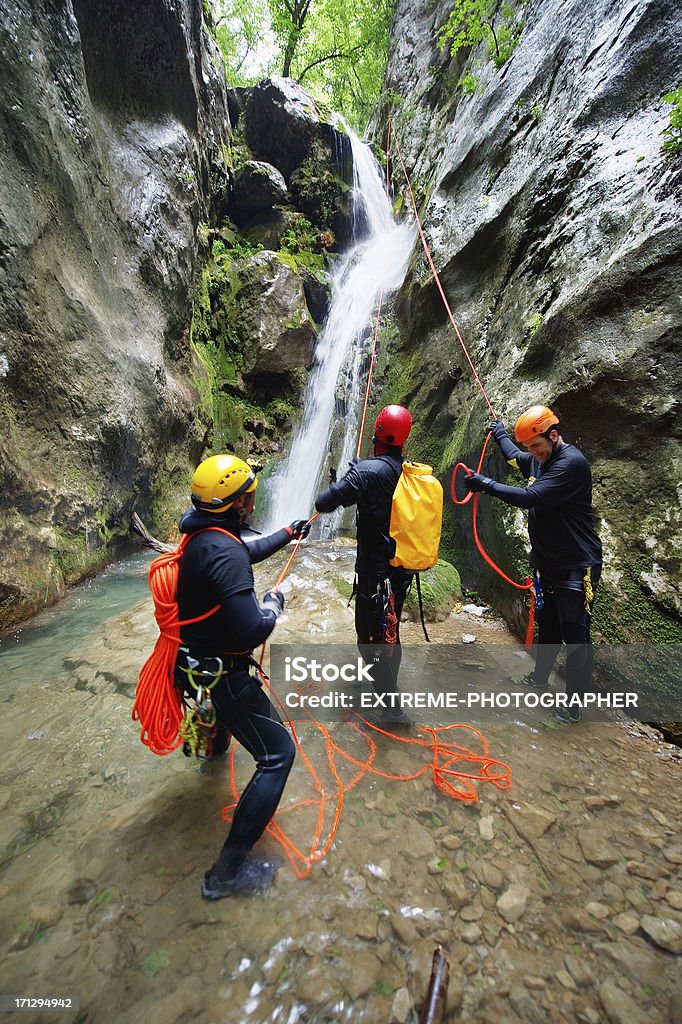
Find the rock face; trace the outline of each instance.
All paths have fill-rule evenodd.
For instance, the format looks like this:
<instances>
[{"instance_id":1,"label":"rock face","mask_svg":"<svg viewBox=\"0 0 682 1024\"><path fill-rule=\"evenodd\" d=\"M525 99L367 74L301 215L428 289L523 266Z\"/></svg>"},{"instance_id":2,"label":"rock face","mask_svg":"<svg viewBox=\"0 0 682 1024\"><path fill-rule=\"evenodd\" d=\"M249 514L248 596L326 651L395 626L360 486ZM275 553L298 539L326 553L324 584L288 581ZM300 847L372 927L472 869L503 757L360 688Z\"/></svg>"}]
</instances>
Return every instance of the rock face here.
<instances>
[{"instance_id":1,"label":"rock face","mask_svg":"<svg viewBox=\"0 0 682 1024\"><path fill-rule=\"evenodd\" d=\"M201 0L155 0L136 7L119 0L68 0L63 4L20 0L0 10L2 145L0 156L0 383L2 487L0 531L0 624L9 622L104 560L107 542L128 527L128 515L136 500L146 508L170 479L183 487L201 449L202 437L195 418L196 396L187 372L189 308L197 267L196 227L210 216L210 195L225 178L222 149L230 138L218 54L203 29Z\"/></svg>"},{"instance_id":2,"label":"rock face","mask_svg":"<svg viewBox=\"0 0 682 1024\"><path fill-rule=\"evenodd\" d=\"M310 220L332 230L338 242L347 243L352 229L350 208L347 202L347 185L351 172L351 156L347 138L334 116L326 119L313 99L302 87L288 79L272 77L249 90L244 103L246 119L246 139L255 156L275 165L285 176L299 207Z\"/></svg>"},{"instance_id":3,"label":"rock face","mask_svg":"<svg viewBox=\"0 0 682 1024\"><path fill-rule=\"evenodd\" d=\"M303 280L278 258L275 253L265 251L251 257L244 265L240 275L242 286L239 295L239 317L244 345L242 352L245 372L280 374L311 363L314 337L314 328L307 311Z\"/></svg>"},{"instance_id":4,"label":"rock face","mask_svg":"<svg viewBox=\"0 0 682 1024\"><path fill-rule=\"evenodd\" d=\"M243 224L262 211L270 209L287 195L286 181L276 167L263 161L248 161L236 175L230 199L230 207L233 219L238 224Z\"/></svg>"},{"instance_id":5,"label":"rock face","mask_svg":"<svg viewBox=\"0 0 682 1024\"><path fill-rule=\"evenodd\" d=\"M528 4L518 47L499 71L487 57L485 44L451 58L437 48L436 39L452 5L397 0L386 87L403 98L393 111L393 129L415 189L430 249L465 342L496 412L511 428L518 414L533 403L554 403L561 414L565 439L577 444L591 461L606 564L595 613L598 628L608 639L680 640L682 618L680 484L680 299L682 156L667 160L660 151L671 108L661 98L681 77L676 44L682 30L682 9L663 1L537 0ZM415 256L399 302L400 339L389 368L417 420L413 449L445 475L460 458L475 467L490 414L468 367L422 253ZM470 512L448 504L444 554L460 568L464 582L492 600L521 626L522 599L486 567L473 546ZM484 545L508 573L525 576L527 539L523 516L483 497L479 525ZM489 454L485 472L519 484L497 453ZM460 88L465 74L479 79L474 93ZM407 196L399 165L393 162L395 186ZM385 107L375 137L385 146Z\"/></svg>"}]
</instances>

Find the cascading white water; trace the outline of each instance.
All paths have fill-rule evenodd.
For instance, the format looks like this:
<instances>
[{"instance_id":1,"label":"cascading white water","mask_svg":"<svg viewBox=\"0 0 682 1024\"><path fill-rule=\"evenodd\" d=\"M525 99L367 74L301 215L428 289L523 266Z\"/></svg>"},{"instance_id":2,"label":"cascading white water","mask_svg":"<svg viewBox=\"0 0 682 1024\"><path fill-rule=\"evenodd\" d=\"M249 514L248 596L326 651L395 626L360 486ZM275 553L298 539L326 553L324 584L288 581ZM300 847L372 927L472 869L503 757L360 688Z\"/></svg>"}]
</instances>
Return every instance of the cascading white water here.
<instances>
[{"instance_id":1,"label":"cascading white water","mask_svg":"<svg viewBox=\"0 0 682 1024\"><path fill-rule=\"evenodd\" d=\"M327 322L318 339L313 367L307 388L303 417L294 432L290 454L269 483L270 507L264 530L274 529L295 518L307 518L312 514L321 469L325 459L335 401L335 390L341 370L352 357L352 387L347 409L343 459L348 460L354 452L354 441L357 436L361 386L360 369L362 339L372 330L372 321L382 289L385 295L402 284L416 231L410 223L394 223L378 166L368 147L349 130L353 156L353 200L369 234L338 261L332 277L332 301Z\"/></svg>"}]
</instances>

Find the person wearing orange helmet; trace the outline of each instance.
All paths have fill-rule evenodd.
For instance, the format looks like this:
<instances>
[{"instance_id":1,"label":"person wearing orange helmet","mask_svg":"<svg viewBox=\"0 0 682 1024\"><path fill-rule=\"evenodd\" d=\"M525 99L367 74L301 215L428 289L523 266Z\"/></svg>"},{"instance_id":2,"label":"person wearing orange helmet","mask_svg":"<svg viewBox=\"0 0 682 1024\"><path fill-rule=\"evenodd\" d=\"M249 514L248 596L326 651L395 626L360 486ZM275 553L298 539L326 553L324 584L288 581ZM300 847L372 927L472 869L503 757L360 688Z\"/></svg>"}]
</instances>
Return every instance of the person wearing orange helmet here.
<instances>
[{"instance_id":1,"label":"person wearing orange helmet","mask_svg":"<svg viewBox=\"0 0 682 1024\"><path fill-rule=\"evenodd\" d=\"M333 481L330 487L318 496L314 505L319 512L330 512L340 507L357 506L357 532L355 625L359 649L366 663L373 662L372 673L376 692L386 698L386 706L381 718L382 724L392 727L409 724L409 719L390 695L398 693L397 680L401 657L399 626L404 602L414 575L402 568L391 566L390 561L395 553L395 541L390 538L390 518L393 495L402 471L402 450L411 430L412 418L408 410L401 405L389 405L381 410L375 421L372 458L356 461L342 479ZM389 650L386 643L387 603L393 601L396 618L396 637Z\"/></svg>"},{"instance_id":2,"label":"person wearing orange helmet","mask_svg":"<svg viewBox=\"0 0 682 1024\"><path fill-rule=\"evenodd\" d=\"M525 488L509 486L476 473L464 478L469 491L489 494L512 506L528 510L528 527L531 544L531 563L535 571L538 615L538 640L535 669L522 680L527 685L542 689L549 687L549 678L562 642L569 646L566 668L568 707L556 709L553 717L559 725L579 722L582 715L576 701L591 688L593 654L590 633L591 612L602 565L602 546L595 529L590 467L582 452L562 439L559 419L551 408L539 404L528 409L517 419L514 432L517 444L510 438L502 422L495 419L488 428L507 462L517 467L528 482Z\"/></svg>"},{"instance_id":3,"label":"person wearing orange helmet","mask_svg":"<svg viewBox=\"0 0 682 1024\"><path fill-rule=\"evenodd\" d=\"M230 453L208 457L197 468L192 479L191 508L180 520L180 532L191 535L180 560L177 594L181 642L176 667L176 685L201 708L202 722L205 714L215 718L216 732L211 756L225 752L232 734L256 761L256 771L237 804L228 836L217 860L205 875L200 889L205 899L216 900L240 891L258 889L271 882L279 865L250 853L276 810L294 759L294 742L262 688L260 677L250 670L257 665L252 657L253 649L269 637L284 606L284 597L278 589L267 591L261 604L256 597L252 564L260 562L310 530L306 521L296 521L273 534L245 543L240 536L246 519L253 510L257 479L253 467Z\"/></svg>"}]
</instances>

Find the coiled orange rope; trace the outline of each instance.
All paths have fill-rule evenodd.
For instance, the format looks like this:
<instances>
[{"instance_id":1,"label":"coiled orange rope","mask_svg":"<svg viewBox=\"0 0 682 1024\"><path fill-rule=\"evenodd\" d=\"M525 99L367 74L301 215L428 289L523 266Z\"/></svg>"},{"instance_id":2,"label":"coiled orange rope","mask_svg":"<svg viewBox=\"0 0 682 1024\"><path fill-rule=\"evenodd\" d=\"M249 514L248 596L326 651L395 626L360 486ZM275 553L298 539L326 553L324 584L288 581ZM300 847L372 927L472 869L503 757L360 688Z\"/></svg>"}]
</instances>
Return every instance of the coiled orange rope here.
<instances>
[{"instance_id":1,"label":"coiled orange rope","mask_svg":"<svg viewBox=\"0 0 682 1024\"><path fill-rule=\"evenodd\" d=\"M132 718L141 724L140 740L155 754L164 755L174 751L182 742L178 729L184 713L184 705L180 694L173 684L174 669L180 643L180 627L207 619L217 611L221 605L216 605L204 614L181 622L178 617L177 588L180 559L188 542L196 533L184 535L175 551L160 555L151 562L148 578L154 601L155 615L160 632L153 650L140 672L132 714ZM216 527L208 527L207 530L217 530L237 540L229 531Z\"/></svg>"}]
</instances>

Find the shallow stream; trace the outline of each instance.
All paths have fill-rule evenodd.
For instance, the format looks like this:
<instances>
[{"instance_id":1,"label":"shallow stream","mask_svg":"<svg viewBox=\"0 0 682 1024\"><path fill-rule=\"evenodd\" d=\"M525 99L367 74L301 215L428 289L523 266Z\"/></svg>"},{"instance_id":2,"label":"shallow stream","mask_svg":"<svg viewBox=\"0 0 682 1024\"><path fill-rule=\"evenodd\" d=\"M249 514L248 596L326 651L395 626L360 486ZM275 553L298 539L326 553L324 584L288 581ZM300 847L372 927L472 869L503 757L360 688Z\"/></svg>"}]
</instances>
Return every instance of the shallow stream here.
<instances>
[{"instance_id":1,"label":"shallow stream","mask_svg":"<svg viewBox=\"0 0 682 1024\"><path fill-rule=\"evenodd\" d=\"M137 674L157 635L141 555L73 592L65 603L2 640L0 818L2 835L0 995L72 999L78 1010L24 1011L21 1021L138 1022L212 1024L308 1022L415 1022L426 993L433 951L440 944L450 960L449 1017L479 1024L512 1021L660 1024L681 1020L682 854L677 751L644 727L589 723L552 732L524 719L491 721L483 728L491 756L512 769L511 789L477 782L478 802L462 802L439 791L429 770L406 783L367 773L346 795L337 833L327 856L300 880L287 860L270 891L208 904L199 895L200 880L221 846L226 830L220 809L230 802L228 758L202 765L180 754L157 758L142 745L130 716ZM352 578L353 548L342 542L310 542L303 547L286 582L287 606L275 635L280 642L354 642L352 615L338 587ZM477 636L466 650L475 663L480 644L503 644L521 665L525 655L500 621L455 609L445 621L429 626L433 644L460 645L464 635ZM303 757L298 755L278 817L301 850L310 848L317 808L287 811L295 802L315 795ZM413 774L425 761L424 748L377 733L374 767L394 775ZM331 792L325 744L313 725L295 723L304 751ZM359 760L366 756L368 739L349 722L331 722L330 738ZM284 553L258 567L259 594L273 583ZM238 748L234 760L240 787L250 775L250 759ZM406 623L402 641L422 644L419 624ZM274 838L261 842L267 853L282 854ZM438 682L448 685L446 663Z\"/></svg>"}]
</instances>

